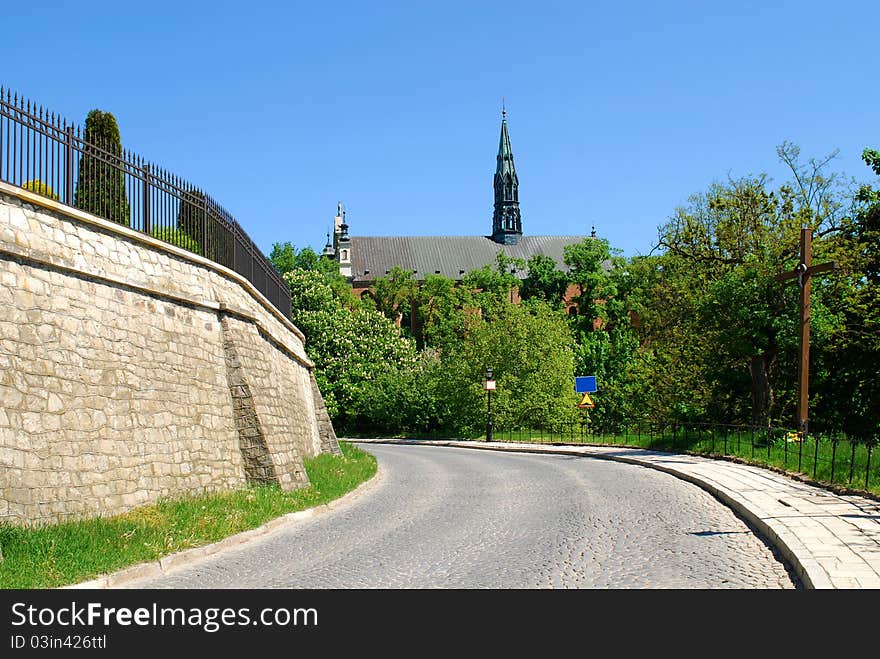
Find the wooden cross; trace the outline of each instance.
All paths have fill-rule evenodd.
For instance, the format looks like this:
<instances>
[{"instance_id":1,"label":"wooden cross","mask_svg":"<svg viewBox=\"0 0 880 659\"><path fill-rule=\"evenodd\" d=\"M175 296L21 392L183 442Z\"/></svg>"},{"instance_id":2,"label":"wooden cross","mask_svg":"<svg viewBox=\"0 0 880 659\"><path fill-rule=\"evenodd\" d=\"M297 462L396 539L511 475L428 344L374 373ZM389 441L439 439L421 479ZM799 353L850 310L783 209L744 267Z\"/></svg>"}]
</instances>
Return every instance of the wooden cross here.
<instances>
[{"instance_id":1,"label":"wooden cross","mask_svg":"<svg viewBox=\"0 0 880 659\"><path fill-rule=\"evenodd\" d=\"M833 261L812 266L812 256L811 251L812 237L811 230L803 227L800 234L800 263L791 271L780 274L774 277L778 282L796 278L800 288L800 322L799 345L797 421L798 432L803 436L807 435L808 417L809 360L810 322L810 302L811 280L812 276L823 272L836 270L837 264Z\"/></svg>"}]
</instances>

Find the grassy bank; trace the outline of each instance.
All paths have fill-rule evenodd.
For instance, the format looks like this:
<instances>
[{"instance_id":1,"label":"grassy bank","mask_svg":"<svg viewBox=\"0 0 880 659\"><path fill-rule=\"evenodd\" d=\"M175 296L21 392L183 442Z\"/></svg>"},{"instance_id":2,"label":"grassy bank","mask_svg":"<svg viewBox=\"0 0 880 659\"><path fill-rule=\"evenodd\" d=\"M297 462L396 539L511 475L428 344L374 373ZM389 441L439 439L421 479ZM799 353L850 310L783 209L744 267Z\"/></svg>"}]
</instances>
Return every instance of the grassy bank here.
<instances>
[{"instance_id":1,"label":"grassy bank","mask_svg":"<svg viewBox=\"0 0 880 659\"><path fill-rule=\"evenodd\" d=\"M276 486L254 486L232 492L162 501L114 517L30 528L0 525L0 548L3 558L0 564L0 588L50 588L79 582L131 565L160 558L179 551L208 544L240 532L257 527L278 516L329 502L352 490L375 474L377 467L375 457L346 442L339 442L345 457L323 454L305 463L311 487L284 493Z\"/></svg>"}]
</instances>

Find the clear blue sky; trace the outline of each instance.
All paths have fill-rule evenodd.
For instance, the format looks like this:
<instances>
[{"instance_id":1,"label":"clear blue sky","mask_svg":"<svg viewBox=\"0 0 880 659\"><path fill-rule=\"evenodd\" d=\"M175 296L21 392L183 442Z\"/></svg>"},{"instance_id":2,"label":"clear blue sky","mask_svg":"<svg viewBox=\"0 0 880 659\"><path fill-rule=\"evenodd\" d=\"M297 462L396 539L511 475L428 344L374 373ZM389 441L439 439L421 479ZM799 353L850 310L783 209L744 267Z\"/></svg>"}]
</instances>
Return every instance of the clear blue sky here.
<instances>
[{"instance_id":1,"label":"clear blue sky","mask_svg":"<svg viewBox=\"0 0 880 659\"><path fill-rule=\"evenodd\" d=\"M492 185L504 97L519 180L525 234L588 234L591 226L627 255L647 253L656 242L657 227L692 194L725 177L767 172L779 184L787 177L774 152L783 139L798 144L806 158L841 149L834 168L863 181L871 177L859 157L864 146L880 148L880 94L877 33L880 4L874 0L795 1L533 2L344 2L165 2L44 2L4 6L0 42L0 83L81 124L93 107L115 114L125 146L201 186L232 212L263 250L284 241L321 250L339 200L346 206L352 235L485 235L491 231Z\"/></svg>"}]
</instances>

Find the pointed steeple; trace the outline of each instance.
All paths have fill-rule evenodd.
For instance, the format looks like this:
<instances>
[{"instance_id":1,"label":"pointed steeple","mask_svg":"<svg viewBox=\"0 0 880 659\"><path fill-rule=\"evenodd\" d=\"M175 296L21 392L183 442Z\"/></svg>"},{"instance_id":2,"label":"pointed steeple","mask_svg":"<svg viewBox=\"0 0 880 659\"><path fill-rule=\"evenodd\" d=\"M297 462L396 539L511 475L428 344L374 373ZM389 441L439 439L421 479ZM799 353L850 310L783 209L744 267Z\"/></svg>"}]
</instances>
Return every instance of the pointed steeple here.
<instances>
[{"instance_id":1,"label":"pointed steeple","mask_svg":"<svg viewBox=\"0 0 880 659\"><path fill-rule=\"evenodd\" d=\"M517 244L519 238L522 234L522 228L518 197L518 179L516 174L506 119L506 111L503 107L501 132L494 179L494 206L492 238L495 242L506 244Z\"/></svg>"}]
</instances>

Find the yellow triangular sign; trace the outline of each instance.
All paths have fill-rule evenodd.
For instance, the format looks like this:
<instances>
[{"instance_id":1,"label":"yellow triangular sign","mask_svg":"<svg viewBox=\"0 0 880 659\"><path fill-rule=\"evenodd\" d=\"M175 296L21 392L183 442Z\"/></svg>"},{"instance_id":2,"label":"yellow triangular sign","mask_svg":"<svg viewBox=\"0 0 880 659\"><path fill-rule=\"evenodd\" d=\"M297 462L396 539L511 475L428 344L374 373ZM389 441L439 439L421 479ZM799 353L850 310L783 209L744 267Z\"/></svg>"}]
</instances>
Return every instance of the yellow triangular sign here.
<instances>
[{"instance_id":1,"label":"yellow triangular sign","mask_svg":"<svg viewBox=\"0 0 880 659\"><path fill-rule=\"evenodd\" d=\"M589 394L585 392L581 401L578 405L579 408L585 408L590 409L594 408L594 404Z\"/></svg>"}]
</instances>

